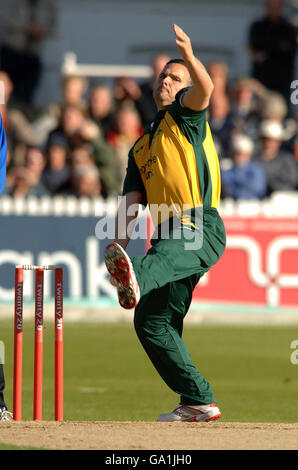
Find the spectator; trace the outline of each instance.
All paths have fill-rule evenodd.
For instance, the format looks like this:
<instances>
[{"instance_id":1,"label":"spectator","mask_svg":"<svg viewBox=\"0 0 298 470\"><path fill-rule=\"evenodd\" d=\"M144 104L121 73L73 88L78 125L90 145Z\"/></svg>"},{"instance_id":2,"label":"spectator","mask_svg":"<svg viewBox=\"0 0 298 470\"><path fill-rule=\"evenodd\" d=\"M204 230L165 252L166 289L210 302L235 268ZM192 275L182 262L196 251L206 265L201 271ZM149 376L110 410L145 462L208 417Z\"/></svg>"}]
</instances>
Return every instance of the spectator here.
<instances>
[{"instance_id":1,"label":"spectator","mask_svg":"<svg viewBox=\"0 0 298 470\"><path fill-rule=\"evenodd\" d=\"M82 106L83 108L86 104L84 97L85 92L86 93L88 86L88 81L84 77L76 76L64 76L62 79L63 98L62 105L73 105L71 104Z\"/></svg>"},{"instance_id":2,"label":"spectator","mask_svg":"<svg viewBox=\"0 0 298 470\"><path fill-rule=\"evenodd\" d=\"M71 148L73 139L77 134L82 126L85 119L85 113L81 106L73 104L71 105L69 104L64 106L62 112L59 124L57 128L50 132L49 137L49 141L54 135L56 136L58 135L62 138L66 139L69 148Z\"/></svg>"},{"instance_id":3,"label":"spectator","mask_svg":"<svg viewBox=\"0 0 298 470\"><path fill-rule=\"evenodd\" d=\"M81 146L77 146L71 153L71 165L72 169L73 169L79 166L92 166L96 165L95 159L92 147L88 144L82 144Z\"/></svg>"},{"instance_id":4,"label":"spectator","mask_svg":"<svg viewBox=\"0 0 298 470\"><path fill-rule=\"evenodd\" d=\"M88 84L87 80L84 78L76 76L66 76L62 78L63 97L61 102L55 103L51 103L44 112L39 115L32 123L32 126L35 137L35 141L40 145L46 145L49 134L56 130L60 125L64 109L69 106L79 107L84 113L87 108L86 102L84 101L83 96L87 88Z\"/></svg>"},{"instance_id":5,"label":"spectator","mask_svg":"<svg viewBox=\"0 0 298 470\"><path fill-rule=\"evenodd\" d=\"M219 93L214 93L211 97L208 110L209 114L209 118L208 120L212 133L214 142L219 158L227 158L229 151L231 135L235 128L230 112L230 106L228 98L225 94Z\"/></svg>"},{"instance_id":6,"label":"spectator","mask_svg":"<svg viewBox=\"0 0 298 470\"><path fill-rule=\"evenodd\" d=\"M41 76L42 70L41 52L44 41L52 32L56 19L56 10L55 3L50 0L5 0L3 16L3 42L1 50L1 63L2 69L8 73L14 85L14 98L20 102L29 105L32 103L33 97Z\"/></svg>"},{"instance_id":7,"label":"spectator","mask_svg":"<svg viewBox=\"0 0 298 470\"><path fill-rule=\"evenodd\" d=\"M225 169L226 160L221 161L222 173L222 182L225 195L234 199L235 200L242 199L246 200L255 199L263 199L266 195L267 185L265 172L260 164L252 161L252 157L254 146L253 142L250 138L243 134L239 134L233 137L231 147L233 163L229 160L230 169Z\"/></svg>"},{"instance_id":8,"label":"spectator","mask_svg":"<svg viewBox=\"0 0 298 470\"><path fill-rule=\"evenodd\" d=\"M139 115L133 107L126 106L117 111L115 117L115 128L108 134L107 139L110 144L116 151L118 158L117 168L119 181L121 187L126 173L128 153L130 149L135 142L143 133L143 129Z\"/></svg>"},{"instance_id":9,"label":"spectator","mask_svg":"<svg viewBox=\"0 0 298 470\"><path fill-rule=\"evenodd\" d=\"M72 178L72 183L74 192L76 196L80 197L84 196L91 197L97 197L101 195L101 183L100 174L96 166L86 165L88 166L78 166L73 169Z\"/></svg>"},{"instance_id":10,"label":"spectator","mask_svg":"<svg viewBox=\"0 0 298 470\"><path fill-rule=\"evenodd\" d=\"M228 68L226 64L220 62L214 61L209 64L207 68L209 74L212 80L214 87L214 93L218 93L224 95L226 95L228 90Z\"/></svg>"},{"instance_id":11,"label":"spectator","mask_svg":"<svg viewBox=\"0 0 298 470\"><path fill-rule=\"evenodd\" d=\"M258 81L247 78L240 78L233 83L230 89L231 111L231 116L237 131L237 132L247 134L253 140L257 139L260 122L260 116L259 114L261 106L260 105L262 101L267 95L267 91Z\"/></svg>"},{"instance_id":12,"label":"spectator","mask_svg":"<svg viewBox=\"0 0 298 470\"><path fill-rule=\"evenodd\" d=\"M114 84L113 96L115 101L116 107L119 108L125 105L135 106L135 102L140 99L141 95L141 91L138 85L135 80L130 77L117 77Z\"/></svg>"},{"instance_id":13,"label":"spectator","mask_svg":"<svg viewBox=\"0 0 298 470\"><path fill-rule=\"evenodd\" d=\"M116 173L117 165L117 155L115 150L111 146L111 145L102 138L98 127L92 120L84 120L81 125L72 137L71 140L71 145L72 149L82 146L87 146L92 150L90 150L94 156L96 165L101 174L102 188L103 195L105 196L113 194L118 194L120 189Z\"/></svg>"},{"instance_id":14,"label":"spectator","mask_svg":"<svg viewBox=\"0 0 298 470\"><path fill-rule=\"evenodd\" d=\"M143 125L150 123L154 118L157 112L156 105L153 96L153 85L163 69L166 64L170 59L169 55L163 54L158 54L153 58L152 63L152 76L150 80L140 85L140 89L141 93L140 97L136 100L135 105L140 115L141 119Z\"/></svg>"},{"instance_id":15,"label":"spectator","mask_svg":"<svg viewBox=\"0 0 298 470\"><path fill-rule=\"evenodd\" d=\"M114 107L112 94L110 88L102 84L92 88L89 99L89 118L93 120L102 130L104 138L106 138L108 133L110 132L113 126L114 122Z\"/></svg>"},{"instance_id":16,"label":"spectator","mask_svg":"<svg viewBox=\"0 0 298 470\"><path fill-rule=\"evenodd\" d=\"M271 90L275 90L283 95L288 103L290 94L290 85L293 79L294 69L294 64L297 46L295 29L283 15L284 0L265 0L266 16L252 24L249 31L249 46L252 56L252 76L258 80L266 87Z\"/></svg>"},{"instance_id":17,"label":"spectator","mask_svg":"<svg viewBox=\"0 0 298 470\"><path fill-rule=\"evenodd\" d=\"M7 175L7 183L3 194L15 197L24 198L31 196L41 197L49 194L44 187L40 183L36 181L36 178L33 172L29 168L21 166L12 168Z\"/></svg>"},{"instance_id":18,"label":"spectator","mask_svg":"<svg viewBox=\"0 0 298 470\"><path fill-rule=\"evenodd\" d=\"M49 140L46 152L46 166L44 170L42 175L42 179L45 185L52 194L63 192L67 186L69 182L70 176L70 171L67 159L68 155L67 144L67 140L59 135L53 135Z\"/></svg>"},{"instance_id":19,"label":"spectator","mask_svg":"<svg viewBox=\"0 0 298 470\"><path fill-rule=\"evenodd\" d=\"M276 92L269 91L266 96L262 101L260 109L260 115L263 120L268 120L277 121L283 123L288 113L288 109L287 104L283 96Z\"/></svg>"},{"instance_id":20,"label":"spectator","mask_svg":"<svg viewBox=\"0 0 298 470\"><path fill-rule=\"evenodd\" d=\"M24 155L27 145L35 145L35 137L31 125L28 120L22 112L11 105L11 94L13 89L13 85L7 73L3 71L0 71L0 80L2 83L4 94L2 102L0 102L0 110L6 134L6 136L10 143L12 155L11 164L18 165L24 164Z\"/></svg>"},{"instance_id":21,"label":"spectator","mask_svg":"<svg viewBox=\"0 0 298 470\"><path fill-rule=\"evenodd\" d=\"M297 166L293 154L280 149L285 135L282 125L278 122L268 120L262 121L260 134L261 140L261 148L260 155L257 156L257 160L261 163L265 170L267 176L268 188L268 195L275 191L293 191L297 185Z\"/></svg>"},{"instance_id":22,"label":"spectator","mask_svg":"<svg viewBox=\"0 0 298 470\"><path fill-rule=\"evenodd\" d=\"M46 164L46 157L44 152L42 148L30 146L27 149L25 156L25 167L30 171L32 176L34 180L34 189L36 195L40 196L49 193L45 186L42 180L43 172L45 168ZM33 188L31 188L31 193L33 190Z\"/></svg>"},{"instance_id":23,"label":"spectator","mask_svg":"<svg viewBox=\"0 0 298 470\"><path fill-rule=\"evenodd\" d=\"M83 110L87 110L87 105L83 95L87 92L88 85L88 81L83 77L72 75L62 76L62 90L63 96L61 102L56 104L51 104L49 107L49 114L53 116L58 122L61 117L64 108L69 105L79 106Z\"/></svg>"}]
</instances>

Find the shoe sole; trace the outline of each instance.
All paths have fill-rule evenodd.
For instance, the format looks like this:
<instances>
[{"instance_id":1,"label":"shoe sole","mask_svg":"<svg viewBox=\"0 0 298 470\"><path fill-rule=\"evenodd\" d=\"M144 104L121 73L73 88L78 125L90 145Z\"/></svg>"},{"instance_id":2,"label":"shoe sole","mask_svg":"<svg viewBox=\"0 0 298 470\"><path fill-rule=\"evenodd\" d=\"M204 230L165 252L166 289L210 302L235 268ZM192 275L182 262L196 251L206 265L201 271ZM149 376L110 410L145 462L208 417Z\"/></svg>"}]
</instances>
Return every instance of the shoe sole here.
<instances>
[{"instance_id":1,"label":"shoe sole","mask_svg":"<svg viewBox=\"0 0 298 470\"><path fill-rule=\"evenodd\" d=\"M132 272L133 268L131 263L124 251L119 245L112 243L106 247L105 256L105 263L108 271L115 282L117 289L119 304L126 309L131 309L135 308L138 302L138 288L134 273Z\"/></svg>"}]
</instances>

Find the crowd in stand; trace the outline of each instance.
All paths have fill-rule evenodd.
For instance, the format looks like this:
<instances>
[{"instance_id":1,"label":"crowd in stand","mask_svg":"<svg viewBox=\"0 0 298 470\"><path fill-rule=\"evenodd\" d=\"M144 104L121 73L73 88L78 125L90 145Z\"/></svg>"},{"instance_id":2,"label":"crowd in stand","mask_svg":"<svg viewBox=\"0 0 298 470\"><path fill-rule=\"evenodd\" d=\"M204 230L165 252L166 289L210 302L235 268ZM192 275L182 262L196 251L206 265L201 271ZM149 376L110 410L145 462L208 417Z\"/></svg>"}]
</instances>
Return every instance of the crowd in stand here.
<instances>
[{"instance_id":1,"label":"crowd in stand","mask_svg":"<svg viewBox=\"0 0 298 470\"><path fill-rule=\"evenodd\" d=\"M152 84L169 58L166 54L158 54L152 62L153 78L141 84L129 77L117 77L111 87L101 82L92 87L87 77L67 76L61 78L62 102L52 104L36 116L24 106L25 96L21 107L19 86L4 66L0 71L0 80L4 87L4 99L0 109L8 140L7 182L4 194L21 197L59 194L105 198L120 194L125 174L129 149L142 134L145 127L155 117L156 109L152 94ZM296 34L290 25L272 5L278 3L268 0L266 17L252 24L249 35L249 43L253 64L251 76L231 79L231 72L225 64L219 61L206 64L215 87L207 114L215 145L219 158L222 177L222 196L236 199L264 199L276 191L294 191L298 189L298 113L290 99L293 68L296 51ZM4 46L5 56L8 64L11 47ZM13 91L18 87L18 97Z\"/></svg>"}]
</instances>

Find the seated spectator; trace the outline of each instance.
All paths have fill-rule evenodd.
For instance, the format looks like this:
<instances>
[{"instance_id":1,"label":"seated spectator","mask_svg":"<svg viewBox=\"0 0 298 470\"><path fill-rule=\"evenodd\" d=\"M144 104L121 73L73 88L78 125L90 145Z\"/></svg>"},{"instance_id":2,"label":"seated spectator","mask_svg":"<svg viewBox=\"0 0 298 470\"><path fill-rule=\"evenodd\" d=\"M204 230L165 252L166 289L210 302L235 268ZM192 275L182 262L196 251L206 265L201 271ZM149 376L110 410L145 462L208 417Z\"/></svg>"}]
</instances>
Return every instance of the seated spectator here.
<instances>
[{"instance_id":1,"label":"seated spectator","mask_svg":"<svg viewBox=\"0 0 298 470\"><path fill-rule=\"evenodd\" d=\"M230 108L229 101L226 95L219 93L214 93L210 100L208 111L209 115L208 120L212 133L214 142L219 158L228 158L229 154L229 150L231 137L233 132L235 128L230 112Z\"/></svg>"},{"instance_id":2,"label":"seated spectator","mask_svg":"<svg viewBox=\"0 0 298 470\"><path fill-rule=\"evenodd\" d=\"M58 121L61 117L61 114L65 106L72 105L81 107L84 110L86 110L87 106L84 96L87 90L88 86L88 81L84 77L76 76L62 76L62 99L60 103L55 103L50 105L49 110L50 114L54 115Z\"/></svg>"},{"instance_id":3,"label":"seated spectator","mask_svg":"<svg viewBox=\"0 0 298 470\"><path fill-rule=\"evenodd\" d=\"M84 98L84 94L86 93L88 86L88 82L86 78L79 76L66 76L62 78L63 99L62 104L65 105L78 105L82 107L86 107L86 102Z\"/></svg>"},{"instance_id":4,"label":"seated spectator","mask_svg":"<svg viewBox=\"0 0 298 470\"><path fill-rule=\"evenodd\" d=\"M135 106L135 102L141 98L141 92L140 88L134 79L130 77L117 77L114 82L113 97L115 101L116 108L120 108L124 105Z\"/></svg>"},{"instance_id":5,"label":"seated spectator","mask_svg":"<svg viewBox=\"0 0 298 470\"><path fill-rule=\"evenodd\" d=\"M49 135L49 140L54 136L59 136L67 140L68 148L71 148L72 144L72 140L78 132L82 125L86 117L83 109L78 105L71 104L73 105L67 105L63 108L59 124L57 128L52 131Z\"/></svg>"},{"instance_id":6,"label":"seated spectator","mask_svg":"<svg viewBox=\"0 0 298 470\"><path fill-rule=\"evenodd\" d=\"M74 149L81 146L88 147L90 151L95 159L95 163L101 175L102 180L103 192L105 196L114 194L118 194L121 189L119 185L119 178L117 178L117 156L116 152L109 143L104 140L101 136L97 125L92 120L85 120L75 134L71 137L71 148Z\"/></svg>"},{"instance_id":7,"label":"seated spectator","mask_svg":"<svg viewBox=\"0 0 298 470\"><path fill-rule=\"evenodd\" d=\"M295 119L288 117L288 107L286 101L282 95L276 92L268 91L264 99L262 100L260 108L260 115L262 120L266 120L275 121L279 123L283 126L284 130L284 138L282 143L281 148L289 152L292 152L293 142L295 138L297 125L296 124Z\"/></svg>"},{"instance_id":8,"label":"seated spectator","mask_svg":"<svg viewBox=\"0 0 298 470\"><path fill-rule=\"evenodd\" d=\"M209 63L207 67L208 72L212 80L214 87L214 93L218 93L221 94L226 95L228 90L228 68L226 64L219 62L216 61Z\"/></svg>"},{"instance_id":9,"label":"seated spectator","mask_svg":"<svg viewBox=\"0 0 298 470\"><path fill-rule=\"evenodd\" d=\"M261 147L260 153L256 159L264 168L266 172L268 185L268 195L275 191L291 191L296 188L298 179L297 170L297 166L293 154L283 150L281 148L285 134L282 126L279 122L267 120L262 122L260 131Z\"/></svg>"},{"instance_id":10,"label":"seated spectator","mask_svg":"<svg viewBox=\"0 0 298 470\"><path fill-rule=\"evenodd\" d=\"M62 115L63 115L65 108L74 106L80 108L85 114L87 106L83 96L87 88L88 83L86 79L82 77L72 76L67 76L62 78L63 96L61 102L50 104L46 110L42 113L32 122L32 126L36 143L46 146L49 134L56 130L61 126Z\"/></svg>"},{"instance_id":11,"label":"seated spectator","mask_svg":"<svg viewBox=\"0 0 298 470\"><path fill-rule=\"evenodd\" d=\"M232 85L230 89L231 115L235 126L238 132L246 134L254 140L258 137L258 131L260 123L260 117L259 113L261 100L266 97L267 91L260 83L255 80L244 78L236 80Z\"/></svg>"},{"instance_id":12,"label":"seated spectator","mask_svg":"<svg viewBox=\"0 0 298 470\"><path fill-rule=\"evenodd\" d=\"M72 169L73 169L79 166L92 166L96 165L95 158L93 151L93 149L90 145L86 143L76 147L74 149L71 153L70 162L71 160L71 165Z\"/></svg>"},{"instance_id":13,"label":"seated spectator","mask_svg":"<svg viewBox=\"0 0 298 470\"><path fill-rule=\"evenodd\" d=\"M28 167L18 166L20 167L15 167L10 170L7 175L7 183L5 188L2 194L8 195L14 197L22 198L26 198L32 196L40 197L45 196L49 194L45 188L38 182L36 181L36 177L32 171Z\"/></svg>"},{"instance_id":14,"label":"seated spectator","mask_svg":"<svg viewBox=\"0 0 298 470\"><path fill-rule=\"evenodd\" d=\"M252 157L254 146L253 141L245 135L238 134L233 137L231 147L233 163L229 160L227 165L232 166L228 169L225 169L226 160L221 161L222 173L222 182L225 196L233 198L235 200L242 199L246 200L255 199L263 199L266 195L267 185L265 172L261 165L252 161Z\"/></svg>"},{"instance_id":15,"label":"seated spectator","mask_svg":"<svg viewBox=\"0 0 298 470\"><path fill-rule=\"evenodd\" d=\"M283 96L276 92L268 91L264 96L262 100L261 99L260 114L262 120L268 120L277 121L282 123L285 119L288 113L288 109L287 104Z\"/></svg>"},{"instance_id":16,"label":"seated spectator","mask_svg":"<svg viewBox=\"0 0 298 470\"><path fill-rule=\"evenodd\" d=\"M147 81L141 84L139 88L140 88L141 94L139 98L135 102L136 108L140 115L143 126L153 121L157 112L157 108L153 96L153 86L160 74L166 64L171 58L167 55L162 53L155 56L152 61L152 77Z\"/></svg>"},{"instance_id":17,"label":"seated spectator","mask_svg":"<svg viewBox=\"0 0 298 470\"><path fill-rule=\"evenodd\" d=\"M72 187L75 195L79 197L85 196L90 197L97 197L101 195L102 188L101 183L100 174L96 166L79 166L75 167L72 173Z\"/></svg>"},{"instance_id":18,"label":"seated spectator","mask_svg":"<svg viewBox=\"0 0 298 470\"><path fill-rule=\"evenodd\" d=\"M28 146L27 149L25 156L25 166L32 171L32 172L36 179L36 181L40 181L41 179L42 174L46 164L46 160L45 155L42 148L38 147L30 146Z\"/></svg>"},{"instance_id":19,"label":"seated spectator","mask_svg":"<svg viewBox=\"0 0 298 470\"><path fill-rule=\"evenodd\" d=\"M115 125L114 130L109 133L107 137L108 142L116 151L118 158L117 168L119 181L121 187L124 180L126 173L128 155L129 151L135 142L143 133L143 129L139 115L135 109L131 107L123 107L116 112L115 119Z\"/></svg>"},{"instance_id":20,"label":"seated spectator","mask_svg":"<svg viewBox=\"0 0 298 470\"><path fill-rule=\"evenodd\" d=\"M34 179L34 186L31 190L31 194L34 189L36 195L39 196L49 193L44 184L42 178L43 173L46 163L46 158L44 152L42 148L38 147L28 146L25 156L25 167L30 170L31 174Z\"/></svg>"},{"instance_id":21,"label":"seated spectator","mask_svg":"<svg viewBox=\"0 0 298 470\"><path fill-rule=\"evenodd\" d=\"M35 145L35 137L30 123L23 113L19 110L10 106L11 94L13 90L13 85L7 73L0 71L0 81L3 87L4 93L3 99L0 103L0 111L7 138L10 142L12 155L12 165L24 165L24 154L27 145Z\"/></svg>"},{"instance_id":22,"label":"seated spectator","mask_svg":"<svg viewBox=\"0 0 298 470\"><path fill-rule=\"evenodd\" d=\"M94 154L93 149L91 145L87 143L82 143L73 149L70 154L70 167L71 175L70 188L70 192L73 185L73 176L75 173L77 168L88 167L96 167L95 157ZM68 190L69 192L69 187Z\"/></svg>"},{"instance_id":23,"label":"seated spectator","mask_svg":"<svg viewBox=\"0 0 298 470\"><path fill-rule=\"evenodd\" d=\"M42 175L42 179L45 185L52 194L55 194L63 191L69 182L70 175L70 171L69 166L67 160L68 154L67 147L67 143L66 139L61 136L57 135L53 135L49 140L48 145L46 151L46 167L45 167Z\"/></svg>"},{"instance_id":24,"label":"seated spectator","mask_svg":"<svg viewBox=\"0 0 298 470\"><path fill-rule=\"evenodd\" d=\"M88 110L89 114L89 118L93 120L101 129L103 133L104 138L106 138L108 133L112 128L114 123L113 100L111 90L105 85L101 84L93 88L90 93Z\"/></svg>"}]
</instances>

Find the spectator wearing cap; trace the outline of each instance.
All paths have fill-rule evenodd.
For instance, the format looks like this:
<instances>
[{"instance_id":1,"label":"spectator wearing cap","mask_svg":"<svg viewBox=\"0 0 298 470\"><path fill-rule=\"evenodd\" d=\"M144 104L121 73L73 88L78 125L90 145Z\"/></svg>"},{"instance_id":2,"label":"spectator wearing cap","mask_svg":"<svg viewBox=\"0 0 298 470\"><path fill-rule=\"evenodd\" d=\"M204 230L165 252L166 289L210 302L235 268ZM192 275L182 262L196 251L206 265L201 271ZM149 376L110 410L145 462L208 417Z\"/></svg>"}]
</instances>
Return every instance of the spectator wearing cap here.
<instances>
[{"instance_id":1,"label":"spectator wearing cap","mask_svg":"<svg viewBox=\"0 0 298 470\"><path fill-rule=\"evenodd\" d=\"M258 199L262 199L266 196L267 184L265 172L260 164L252 161L254 146L253 142L250 138L243 134L237 134L232 139L231 148L232 160L222 160L221 164L222 174L222 182L225 195L234 199L235 200L241 199L245 200Z\"/></svg>"},{"instance_id":2,"label":"spectator wearing cap","mask_svg":"<svg viewBox=\"0 0 298 470\"><path fill-rule=\"evenodd\" d=\"M67 160L68 155L68 151L67 140L63 136L58 134L54 135L49 139L46 151L46 166L43 172L42 178L44 183L48 189L52 194L56 194L62 192L66 187L69 181L70 175L70 171L69 166Z\"/></svg>"},{"instance_id":3,"label":"spectator wearing cap","mask_svg":"<svg viewBox=\"0 0 298 470\"><path fill-rule=\"evenodd\" d=\"M297 185L297 165L293 154L282 149L281 146L285 138L285 132L280 122L269 120L262 121L260 132L261 147L260 152L256 157L257 161L262 165L266 172L268 184L268 195L275 191L293 191Z\"/></svg>"}]
</instances>

